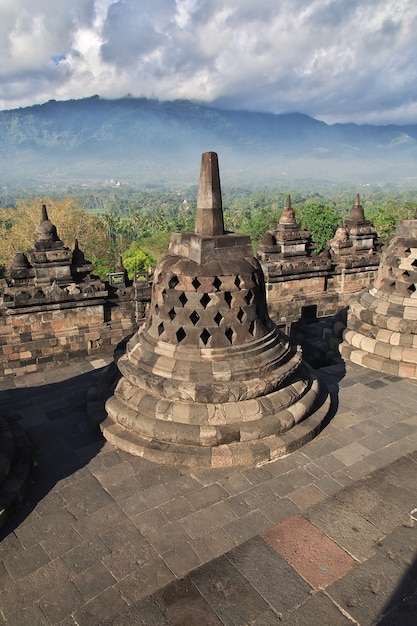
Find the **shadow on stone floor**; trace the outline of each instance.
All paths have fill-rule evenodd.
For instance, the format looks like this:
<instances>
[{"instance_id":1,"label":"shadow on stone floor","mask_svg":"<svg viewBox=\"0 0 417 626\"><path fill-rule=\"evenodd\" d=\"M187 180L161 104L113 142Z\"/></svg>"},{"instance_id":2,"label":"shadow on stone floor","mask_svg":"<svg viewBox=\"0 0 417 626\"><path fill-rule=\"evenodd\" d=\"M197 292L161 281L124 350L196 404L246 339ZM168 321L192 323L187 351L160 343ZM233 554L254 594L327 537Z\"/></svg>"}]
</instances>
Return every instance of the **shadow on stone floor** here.
<instances>
[{"instance_id":1,"label":"shadow on stone floor","mask_svg":"<svg viewBox=\"0 0 417 626\"><path fill-rule=\"evenodd\" d=\"M376 626L415 626L417 619L417 557L415 557L411 565L405 573L399 585L393 591L382 612L383 616L377 623Z\"/></svg>"},{"instance_id":2,"label":"shadow on stone floor","mask_svg":"<svg viewBox=\"0 0 417 626\"><path fill-rule=\"evenodd\" d=\"M62 487L71 483L71 477L89 463L100 451L106 442L96 424L92 424L86 415L86 405L88 390L95 386L105 367L46 384L40 384L36 386L8 389L1 392L2 407L5 414L19 423L27 434L33 447L34 467L32 481L17 511L0 530L0 541L28 519L37 506L37 511L54 507L53 498L48 503L46 497L60 481ZM345 374L344 363L337 366L321 368L318 373L329 389L331 400L330 410L321 428L325 428L337 413L339 402L338 398L339 386ZM54 373L49 371L46 379L50 380L54 378ZM42 508L36 505L45 499ZM62 377L62 370L56 374Z\"/></svg>"},{"instance_id":3,"label":"shadow on stone floor","mask_svg":"<svg viewBox=\"0 0 417 626\"><path fill-rule=\"evenodd\" d=\"M95 370L59 382L31 387L10 389L1 392L3 414L18 422L24 429L32 445L34 464L32 481L17 511L0 531L0 541L28 518L40 501L61 481L63 485L71 482L71 476L86 465L102 448L105 441L97 427L90 423L86 414L86 399L88 390L94 383L99 370ZM55 503L51 501L47 506L53 507Z\"/></svg>"}]
</instances>

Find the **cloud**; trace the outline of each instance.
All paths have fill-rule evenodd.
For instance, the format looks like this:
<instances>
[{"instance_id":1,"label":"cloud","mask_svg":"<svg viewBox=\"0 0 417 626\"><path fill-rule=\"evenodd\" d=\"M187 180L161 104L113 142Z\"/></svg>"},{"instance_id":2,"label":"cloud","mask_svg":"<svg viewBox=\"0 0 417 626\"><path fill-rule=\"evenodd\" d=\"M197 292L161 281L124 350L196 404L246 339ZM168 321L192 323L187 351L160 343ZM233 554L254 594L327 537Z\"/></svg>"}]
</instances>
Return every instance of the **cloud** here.
<instances>
[{"instance_id":1,"label":"cloud","mask_svg":"<svg viewBox=\"0 0 417 626\"><path fill-rule=\"evenodd\" d=\"M417 6L414 0L297 0L282 0L278 3L268 0L143 0L75 0L71 2L43 0L2 0L0 11L0 32L3 44L0 53L0 108L10 108L55 99L79 98L97 93L105 97L118 97L128 94L165 99L185 98L225 107L276 112L300 111L331 122L337 121L417 123L417 61L415 53L415 35L417 23Z\"/></svg>"}]
</instances>

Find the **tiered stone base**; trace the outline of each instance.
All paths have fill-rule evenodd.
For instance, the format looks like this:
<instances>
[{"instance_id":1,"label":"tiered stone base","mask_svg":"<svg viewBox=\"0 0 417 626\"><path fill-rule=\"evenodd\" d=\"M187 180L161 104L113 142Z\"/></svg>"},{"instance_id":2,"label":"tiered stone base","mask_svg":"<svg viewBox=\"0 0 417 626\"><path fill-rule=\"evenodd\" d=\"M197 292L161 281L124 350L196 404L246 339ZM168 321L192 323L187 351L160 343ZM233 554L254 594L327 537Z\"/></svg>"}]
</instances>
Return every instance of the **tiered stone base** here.
<instances>
[{"instance_id":1,"label":"tiered stone base","mask_svg":"<svg viewBox=\"0 0 417 626\"><path fill-rule=\"evenodd\" d=\"M7 420L4 416L0 416L0 528L3 526L19 505L30 482L32 470L32 459L30 445L24 432L19 425L15 422Z\"/></svg>"},{"instance_id":2,"label":"tiered stone base","mask_svg":"<svg viewBox=\"0 0 417 626\"><path fill-rule=\"evenodd\" d=\"M223 467L261 464L289 453L311 440L320 430L330 410L330 399L310 367L302 361L297 350L289 350L288 357L280 368L280 385L264 395L237 400L233 399L233 382L222 385L229 401L208 402L180 399L174 381L160 378L142 371L143 379L126 356L120 358L117 366L122 375L116 386L110 379L117 373L114 365L102 374L97 390L89 395L89 414L100 426L106 439L120 449L155 462L192 467ZM159 391L168 392L166 385L169 381L174 399L159 395ZM107 396L106 417L102 408ZM115 387L113 394L109 397L109 390ZM194 391L205 391L202 387Z\"/></svg>"},{"instance_id":3,"label":"tiered stone base","mask_svg":"<svg viewBox=\"0 0 417 626\"><path fill-rule=\"evenodd\" d=\"M325 393L317 397L314 409L302 422L297 424L290 430L281 434L267 436L254 441L240 441L209 448L208 447L169 443L144 438L119 424L109 417L101 424L101 428L107 440L117 447L132 454L154 462L189 467L210 467L215 468L237 466L247 466L260 465L290 453L304 445L319 433L329 413L330 407L330 397Z\"/></svg>"},{"instance_id":4,"label":"tiered stone base","mask_svg":"<svg viewBox=\"0 0 417 626\"><path fill-rule=\"evenodd\" d=\"M372 369L396 376L411 378L417 378L417 296L401 297L397 295L390 295L374 288L364 292L351 302L347 327L339 326L338 330L344 339L339 348L341 356L345 359Z\"/></svg>"}]
</instances>

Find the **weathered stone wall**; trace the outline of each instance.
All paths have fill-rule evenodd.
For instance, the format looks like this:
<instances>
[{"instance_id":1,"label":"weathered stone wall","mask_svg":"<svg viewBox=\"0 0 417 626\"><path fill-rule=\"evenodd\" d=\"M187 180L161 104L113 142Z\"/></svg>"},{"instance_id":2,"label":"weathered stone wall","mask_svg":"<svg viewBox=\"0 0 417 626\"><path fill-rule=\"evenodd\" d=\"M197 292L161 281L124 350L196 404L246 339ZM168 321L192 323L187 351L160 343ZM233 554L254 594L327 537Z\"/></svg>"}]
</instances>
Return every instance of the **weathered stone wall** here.
<instances>
[{"instance_id":1,"label":"weathered stone wall","mask_svg":"<svg viewBox=\"0 0 417 626\"><path fill-rule=\"evenodd\" d=\"M0 376L19 375L45 368L52 367L57 363L62 363L74 358L90 355L111 354L118 343L128 335L136 331L135 305L129 300L107 300L46 304L42 306L10 309L4 308L0 310Z\"/></svg>"},{"instance_id":2,"label":"weathered stone wall","mask_svg":"<svg viewBox=\"0 0 417 626\"><path fill-rule=\"evenodd\" d=\"M289 333L292 323L307 317L325 317L336 314L349 304L351 296L369 286L375 278L378 270L378 266L368 266L359 268L349 269L337 267L329 272L306 275L298 275L274 277L266 275L267 299L271 318Z\"/></svg>"},{"instance_id":3,"label":"weathered stone wall","mask_svg":"<svg viewBox=\"0 0 417 626\"><path fill-rule=\"evenodd\" d=\"M132 286L132 294L129 290L125 296L105 299L49 304L11 309L6 308L0 309L0 376L23 374L88 355L111 354L117 344L136 330L148 311L150 296L148 286L144 287L139 283ZM289 334L292 322L311 317L325 317L336 314L349 304L352 295L368 287L376 277L377 267L370 266L361 268L342 269L315 275L297 275L281 277L266 277L267 300L270 317Z\"/></svg>"}]
</instances>

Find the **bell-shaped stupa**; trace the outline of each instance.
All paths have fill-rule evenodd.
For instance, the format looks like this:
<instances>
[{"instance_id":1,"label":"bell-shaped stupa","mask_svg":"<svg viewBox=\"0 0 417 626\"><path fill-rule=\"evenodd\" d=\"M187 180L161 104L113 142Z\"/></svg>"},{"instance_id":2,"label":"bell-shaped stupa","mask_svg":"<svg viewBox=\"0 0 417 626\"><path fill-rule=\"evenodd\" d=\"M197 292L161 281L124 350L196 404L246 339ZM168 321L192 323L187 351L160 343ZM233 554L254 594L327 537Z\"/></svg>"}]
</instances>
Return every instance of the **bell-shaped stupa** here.
<instances>
[{"instance_id":1,"label":"bell-shaped stupa","mask_svg":"<svg viewBox=\"0 0 417 626\"><path fill-rule=\"evenodd\" d=\"M417 379L417 216L413 219L400 221L394 237L384 246L375 283L352 300L348 314L347 327L339 324L337 330L343 334L343 343L339 346L342 357L369 368L393 375Z\"/></svg>"},{"instance_id":2,"label":"bell-shaped stupa","mask_svg":"<svg viewBox=\"0 0 417 626\"><path fill-rule=\"evenodd\" d=\"M329 396L310 367L303 361L300 349L292 345L287 336L280 332L268 315L263 272L259 262L253 255L249 236L224 232L222 204L217 154L203 153L197 207L195 232L173 233L167 254L158 265L154 274L150 312L146 322L129 341L125 353L116 363L121 374L113 395L106 402L107 417L101 426L106 438L120 448L151 460L187 466L214 467L262 463L287 453L310 440L319 430L329 408Z\"/></svg>"}]
</instances>

